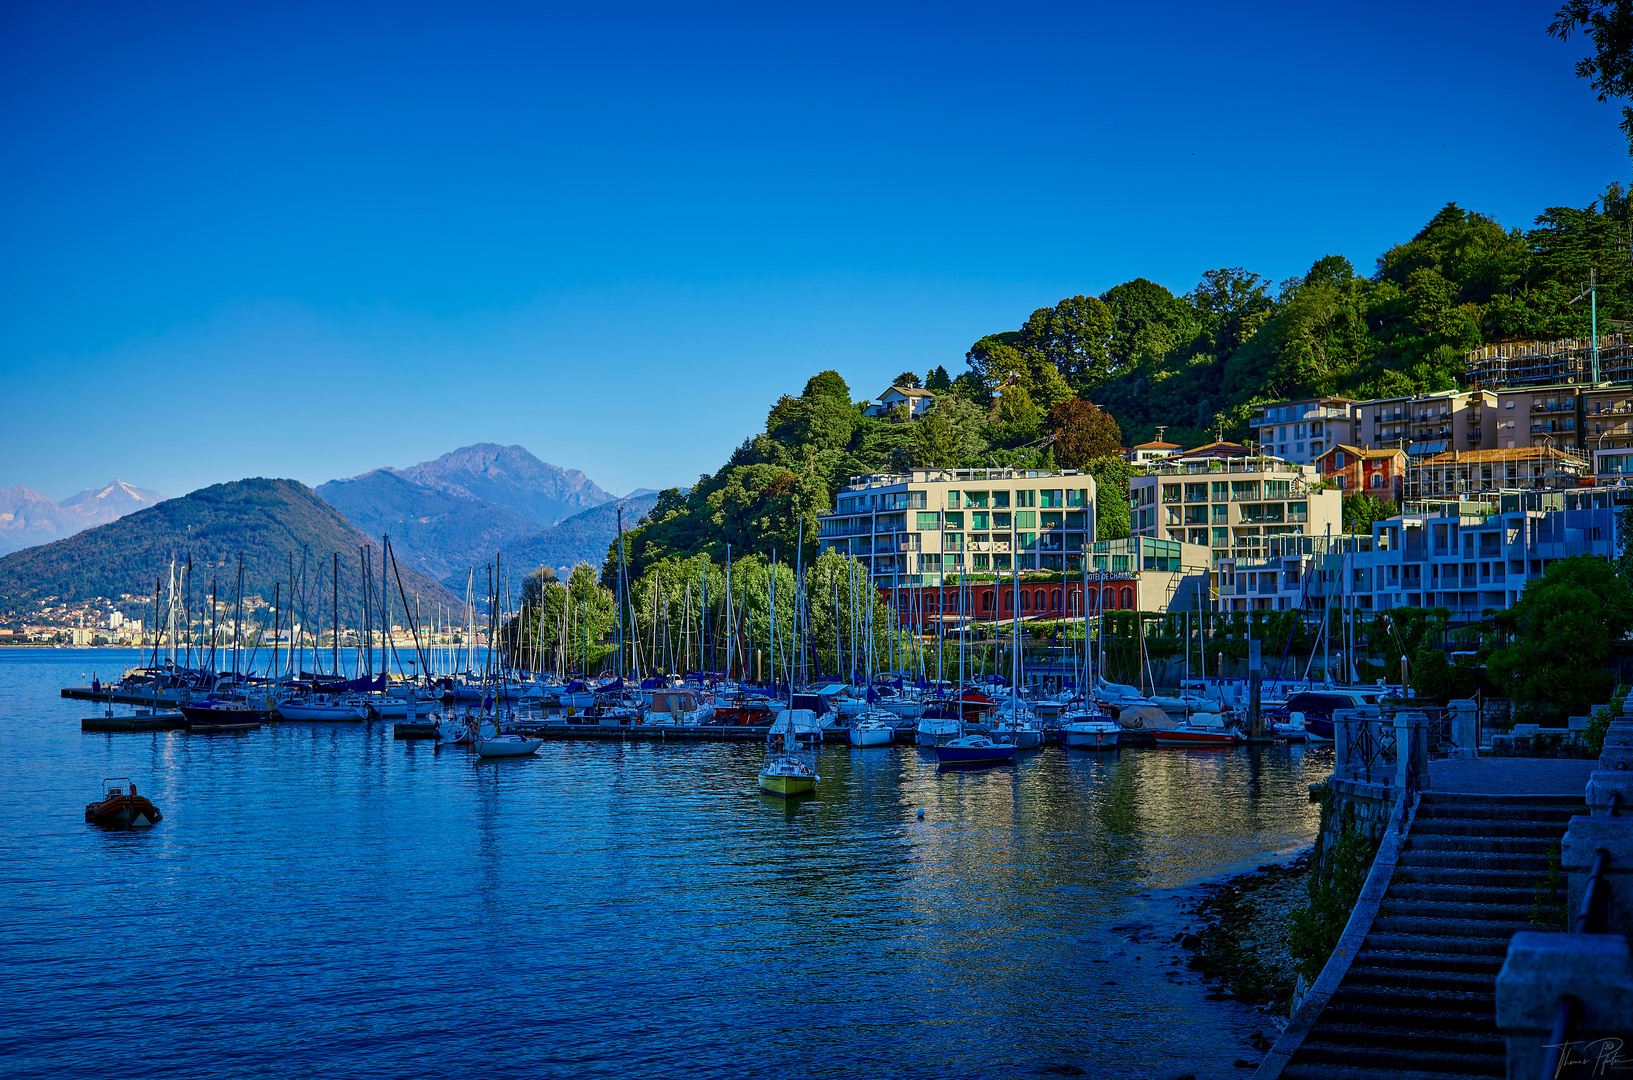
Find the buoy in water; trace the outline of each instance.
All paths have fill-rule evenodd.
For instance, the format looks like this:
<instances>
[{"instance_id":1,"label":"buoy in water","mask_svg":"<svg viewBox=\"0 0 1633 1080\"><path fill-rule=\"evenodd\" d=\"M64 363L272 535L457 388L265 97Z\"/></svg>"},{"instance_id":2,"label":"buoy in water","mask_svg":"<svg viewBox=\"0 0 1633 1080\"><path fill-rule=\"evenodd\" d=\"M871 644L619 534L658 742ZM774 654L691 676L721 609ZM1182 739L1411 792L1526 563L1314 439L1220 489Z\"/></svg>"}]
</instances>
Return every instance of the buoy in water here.
<instances>
[{"instance_id":1,"label":"buoy in water","mask_svg":"<svg viewBox=\"0 0 1633 1080\"><path fill-rule=\"evenodd\" d=\"M922 808L917 811L917 818L922 821L925 817L925 812Z\"/></svg>"}]
</instances>

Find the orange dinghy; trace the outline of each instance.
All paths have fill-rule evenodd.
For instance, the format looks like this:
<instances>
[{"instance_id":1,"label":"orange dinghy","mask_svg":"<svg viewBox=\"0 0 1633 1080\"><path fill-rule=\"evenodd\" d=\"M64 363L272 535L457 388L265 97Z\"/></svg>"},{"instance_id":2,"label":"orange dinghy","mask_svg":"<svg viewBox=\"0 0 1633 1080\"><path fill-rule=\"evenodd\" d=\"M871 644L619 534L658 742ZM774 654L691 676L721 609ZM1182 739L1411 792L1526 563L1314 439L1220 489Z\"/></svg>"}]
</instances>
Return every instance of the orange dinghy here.
<instances>
[{"instance_id":1,"label":"orange dinghy","mask_svg":"<svg viewBox=\"0 0 1633 1080\"><path fill-rule=\"evenodd\" d=\"M108 793L102 801L88 804L85 811L85 822L101 825L122 828L149 826L162 820L162 814L148 799L137 794L136 786L126 777L103 779L103 787ZM128 786L128 793L117 786L120 781Z\"/></svg>"}]
</instances>

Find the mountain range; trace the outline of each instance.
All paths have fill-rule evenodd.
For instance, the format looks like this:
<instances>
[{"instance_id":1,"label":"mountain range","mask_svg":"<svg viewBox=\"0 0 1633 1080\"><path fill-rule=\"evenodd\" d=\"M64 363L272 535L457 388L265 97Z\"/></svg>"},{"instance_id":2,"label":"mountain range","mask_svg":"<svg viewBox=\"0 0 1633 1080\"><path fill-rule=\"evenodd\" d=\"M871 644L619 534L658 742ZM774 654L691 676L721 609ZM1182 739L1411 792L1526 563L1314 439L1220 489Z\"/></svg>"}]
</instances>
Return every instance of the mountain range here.
<instances>
[{"instance_id":1,"label":"mountain range","mask_svg":"<svg viewBox=\"0 0 1633 1080\"><path fill-rule=\"evenodd\" d=\"M116 480L100 488L89 488L58 502L24 485L0 490L0 555L65 538L159 503L162 497L156 492Z\"/></svg>"},{"instance_id":2,"label":"mountain range","mask_svg":"<svg viewBox=\"0 0 1633 1080\"><path fill-rule=\"evenodd\" d=\"M616 527L612 515L579 521L588 512L612 503L615 499L580 472L545 463L522 447L483 443L460 448L433 460L402 469L382 468L345 480L333 480L316 488L316 494L340 511L355 526L372 537L389 535L399 560L435 579L457 584L462 595L468 568L482 565L520 541L530 541L526 551L547 560L584 557L599 566ZM555 562L539 562L525 568L530 569Z\"/></svg>"},{"instance_id":3,"label":"mountain range","mask_svg":"<svg viewBox=\"0 0 1633 1080\"><path fill-rule=\"evenodd\" d=\"M528 572L541 567L550 567L562 579L580 562L589 563L598 573L617 534L619 507L623 508L623 525L626 530L633 528L657 503L657 493L637 493L590 509L541 532L510 542L500 552L503 561ZM457 592L463 591L465 581L457 572L452 578L444 579L445 585Z\"/></svg>"},{"instance_id":4,"label":"mountain range","mask_svg":"<svg viewBox=\"0 0 1633 1080\"><path fill-rule=\"evenodd\" d=\"M152 598L156 579L167 575L173 557L179 568L192 558L191 596L195 611L203 609L212 578L216 580L222 597L231 597L235 588L238 552L245 556L245 594L272 600L275 582L283 582L283 596L289 597L291 577L300 580L303 552L306 557L308 601L316 605L318 572L332 581L332 558L338 552L341 571L340 608L342 621L354 626L361 614L359 548L367 544L376 548L376 573L380 573L379 545L352 526L340 512L295 480L256 478L211 486L149 507L65 539L0 557L0 605L20 606L52 596L69 603L103 597L116 600L124 593L137 600ZM402 565L402 588L409 599L458 606L463 602L412 566ZM323 623L328 624L333 585L325 584ZM392 593L399 623L403 604L392 579Z\"/></svg>"}]
</instances>

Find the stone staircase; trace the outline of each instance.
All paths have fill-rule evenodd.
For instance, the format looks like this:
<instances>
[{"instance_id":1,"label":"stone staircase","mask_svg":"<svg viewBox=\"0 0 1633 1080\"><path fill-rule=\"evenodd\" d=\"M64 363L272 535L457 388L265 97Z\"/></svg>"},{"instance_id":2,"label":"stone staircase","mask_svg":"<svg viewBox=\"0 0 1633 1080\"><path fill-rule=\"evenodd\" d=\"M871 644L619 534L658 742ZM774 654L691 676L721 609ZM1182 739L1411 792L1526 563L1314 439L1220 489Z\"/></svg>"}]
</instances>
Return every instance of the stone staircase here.
<instances>
[{"instance_id":1,"label":"stone staircase","mask_svg":"<svg viewBox=\"0 0 1633 1080\"><path fill-rule=\"evenodd\" d=\"M1506 1044L1495 1026L1494 983L1514 931L1529 929L1536 887L1547 874L1549 851L1557 846L1573 814L1586 812L1582 799L1575 796L1491 796L1425 792L1378 914L1341 984L1281 1074L1288 1080L1381 1080L1388 1078L1504 1077L1506 1073Z\"/></svg>"}]
</instances>

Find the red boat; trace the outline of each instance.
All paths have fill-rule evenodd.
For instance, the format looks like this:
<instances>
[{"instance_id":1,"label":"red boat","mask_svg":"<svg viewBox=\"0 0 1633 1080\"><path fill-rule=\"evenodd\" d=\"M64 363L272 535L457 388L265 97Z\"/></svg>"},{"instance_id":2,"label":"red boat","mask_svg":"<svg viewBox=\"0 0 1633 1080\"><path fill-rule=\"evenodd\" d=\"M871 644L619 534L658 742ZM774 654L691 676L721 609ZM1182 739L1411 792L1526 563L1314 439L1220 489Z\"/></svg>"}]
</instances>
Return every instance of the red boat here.
<instances>
[{"instance_id":1,"label":"red boat","mask_svg":"<svg viewBox=\"0 0 1633 1080\"><path fill-rule=\"evenodd\" d=\"M1170 730L1154 729L1154 737L1157 745L1197 746L1232 746L1241 738L1235 729L1207 727L1194 727L1182 726Z\"/></svg>"},{"instance_id":2,"label":"red boat","mask_svg":"<svg viewBox=\"0 0 1633 1080\"><path fill-rule=\"evenodd\" d=\"M88 804L85 813L85 820L89 823L121 828L153 825L162 819L161 813L148 799L137 794L136 786L127 777L103 779L103 786L108 795L101 801ZM116 785L121 781L128 786L128 793Z\"/></svg>"}]
</instances>

